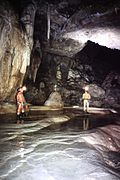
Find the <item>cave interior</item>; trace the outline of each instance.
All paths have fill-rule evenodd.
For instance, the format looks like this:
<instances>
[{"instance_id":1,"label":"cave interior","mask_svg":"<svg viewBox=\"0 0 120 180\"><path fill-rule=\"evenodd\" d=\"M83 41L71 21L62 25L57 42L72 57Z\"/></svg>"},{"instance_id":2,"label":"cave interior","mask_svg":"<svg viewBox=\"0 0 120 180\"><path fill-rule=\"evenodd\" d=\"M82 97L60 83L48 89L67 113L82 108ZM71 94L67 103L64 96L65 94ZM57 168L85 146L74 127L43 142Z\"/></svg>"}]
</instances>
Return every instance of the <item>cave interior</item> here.
<instances>
[{"instance_id":1,"label":"cave interior","mask_svg":"<svg viewBox=\"0 0 120 180\"><path fill-rule=\"evenodd\" d=\"M47 1L39 0L21 0L17 2L14 0L9 0L9 3L16 17L19 28L23 33L27 35L30 50L27 56L30 62L29 62L24 71L19 69L20 73L14 75L14 72L7 75L6 79L8 79L6 84L2 80L2 88L6 88L8 85L12 87L4 93L4 97L0 97L1 101L14 101L13 99L16 88L22 83L27 85L28 90L25 95L28 102L35 105L44 105L45 101L54 90L55 84L62 97L65 106L80 105L84 86L88 85L91 93L91 105L99 107L111 107L113 106L117 108L120 106L120 60L119 61L120 54L120 44L119 40L120 32L120 25L119 21L120 15L120 4L118 0L115 1L109 0L104 1L100 0L96 1L90 0L45 0ZM17 54L17 50L14 47L13 51ZM12 74L17 77L14 81ZM9 55L9 50L6 49L6 53ZM3 94L3 89L1 89L1 94ZM3 63L4 65L5 58L3 58ZM4 76L4 72L1 76Z\"/></svg>"}]
</instances>

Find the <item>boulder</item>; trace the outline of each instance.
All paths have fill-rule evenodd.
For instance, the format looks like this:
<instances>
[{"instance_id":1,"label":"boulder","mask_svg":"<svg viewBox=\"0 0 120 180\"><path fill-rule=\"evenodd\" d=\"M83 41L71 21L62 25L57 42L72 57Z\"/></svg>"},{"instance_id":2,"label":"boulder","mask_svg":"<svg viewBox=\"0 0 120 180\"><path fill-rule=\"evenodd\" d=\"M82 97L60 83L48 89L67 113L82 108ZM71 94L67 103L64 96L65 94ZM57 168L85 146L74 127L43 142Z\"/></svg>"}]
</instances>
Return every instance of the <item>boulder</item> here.
<instances>
[{"instance_id":1,"label":"boulder","mask_svg":"<svg viewBox=\"0 0 120 180\"><path fill-rule=\"evenodd\" d=\"M47 100L44 104L45 106L49 106L55 108L62 108L63 106L63 104L61 96L59 92L52 92Z\"/></svg>"},{"instance_id":2,"label":"boulder","mask_svg":"<svg viewBox=\"0 0 120 180\"><path fill-rule=\"evenodd\" d=\"M106 90L105 97L105 102L106 106L109 106L119 108L120 106L120 74L116 72L114 72L113 71L109 73L106 77L102 85L102 87Z\"/></svg>"},{"instance_id":3,"label":"boulder","mask_svg":"<svg viewBox=\"0 0 120 180\"><path fill-rule=\"evenodd\" d=\"M107 90L108 89L113 87L114 88L120 88L120 74L116 72L113 72L113 71L109 73L106 77L103 83L102 82L102 87Z\"/></svg>"},{"instance_id":4,"label":"boulder","mask_svg":"<svg viewBox=\"0 0 120 180\"><path fill-rule=\"evenodd\" d=\"M106 106L110 107L119 108L120 108L120 89L115 88L111 88L107 90L105 96L105 100L104 101Z\"/></svg>"},{"instance_id":5,"label":"boulder","mask_svg":"<svg viewBox=\"0 0 120 180\"><path fill-rule=\"evenodd\" d=\"M89 92L91 96L92 97L97 98L101 98L99 99L104 98L105 94L105 90L98 86L99 85L94 84L90 84L89 87Z\"/></svg>"}]
</instances>

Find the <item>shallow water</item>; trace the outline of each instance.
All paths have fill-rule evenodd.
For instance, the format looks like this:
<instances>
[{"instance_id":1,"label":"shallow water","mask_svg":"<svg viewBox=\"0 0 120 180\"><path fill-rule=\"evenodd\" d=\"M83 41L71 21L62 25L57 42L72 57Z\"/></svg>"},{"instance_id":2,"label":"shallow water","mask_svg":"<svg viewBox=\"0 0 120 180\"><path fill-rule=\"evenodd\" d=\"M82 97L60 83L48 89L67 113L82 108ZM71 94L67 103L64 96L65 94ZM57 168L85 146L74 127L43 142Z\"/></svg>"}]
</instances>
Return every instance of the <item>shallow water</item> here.
<instances>
[{"instance_id":1,"label":"shallow water","mask_svg":"<svg viewBox=\"0 0 120 180\"><path fill-rule=\"evenodd\" d=\"M119 180L120 176L119 172L120 168L119 149L120 151L120 139L119 137L120 133L119 118L112 116L92 116L89 114L82 114L76 111L65 111L63 112L35 112L30 114L28 118L24 119L24 121L16 121L14 116L1 116L0 127L0 179L11 180L33 180L102 180Z\"/></svg>"}]
</instances>

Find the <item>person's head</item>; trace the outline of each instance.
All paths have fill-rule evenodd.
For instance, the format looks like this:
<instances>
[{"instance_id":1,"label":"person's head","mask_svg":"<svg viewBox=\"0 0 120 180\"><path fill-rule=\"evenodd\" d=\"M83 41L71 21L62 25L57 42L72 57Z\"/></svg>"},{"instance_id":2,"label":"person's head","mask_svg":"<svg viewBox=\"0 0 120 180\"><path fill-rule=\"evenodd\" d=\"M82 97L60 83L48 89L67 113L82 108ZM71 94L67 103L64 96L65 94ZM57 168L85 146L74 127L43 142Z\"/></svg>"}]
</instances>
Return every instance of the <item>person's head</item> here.
<instances>
[{"instance_id":1,"label":"person's head","mask_svg":"<svg viewBox=\"0 0 120 180\"><path fill-rule=\"evenodd\" d=\"M84 92L88 92L89 88L88 86L85 86L84 90L86 91Z\"/></svg>"},{"instance_id":2,"label":"person's head","mask_svg":"<svg viewBox=\"0 0 120 180\"><path fill-rule=\"evenodd\" d=\"M20 86L17 90L17 92L23 92L27 90L26 86Z\"/></svg>"},{"instance_id":3,"label":"person's head","mask_svg":"<svg viewBox=\"0 0 120 180\"><path fill-rule=\"evenodd\" d=\"M22 86L21 90L22 88L22 92L26 91L27 89L27 87L26 86Z\"/></svg>"},{"instance_id":4,"label":"person's head","mask_svg":"<svg viewBox=\"0 0 120 180\"><path fill-rule=\"evenodd\" d=\"M22 87L18 87L17 90L17 92L20 92Z\"/></svg>"}]
</instances>

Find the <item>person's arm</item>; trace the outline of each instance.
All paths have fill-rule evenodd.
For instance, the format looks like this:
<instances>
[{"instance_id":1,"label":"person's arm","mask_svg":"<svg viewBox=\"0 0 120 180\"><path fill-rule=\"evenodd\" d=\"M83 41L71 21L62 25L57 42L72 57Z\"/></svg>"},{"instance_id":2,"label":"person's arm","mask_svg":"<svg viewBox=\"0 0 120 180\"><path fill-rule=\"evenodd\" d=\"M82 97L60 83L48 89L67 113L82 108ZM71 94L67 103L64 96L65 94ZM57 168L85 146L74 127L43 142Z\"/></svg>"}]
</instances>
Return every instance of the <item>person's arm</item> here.
<instances>
[{"instance_id":1,"label":"person's arm","mask_svg":"<svg viewBox=\"0 0 120 180\"><path fill-rule=\"evenodd\" d=\"M23 101L25 105L27 104L26 100L23 94Z\"/></svg>"},{"instance_id":2,"label":"person's arm","mask_svg":"<svg viewBox=\"0 0 120 180\"><path fill-rule=\"evenodd\" d=\"M85 97L84 93L82 96L82 100L86 99L85 98L84 95Z\"/></svg>"},{"instance_id":3,"label":"person's arm","mask_svg":"<svg viewBox=\"0 0 120 180\"><path fill-rule=\"evenodd\" d=\"M90 93L89 95L89 101L91 98Z\"/></svg>"}]
</instances>

